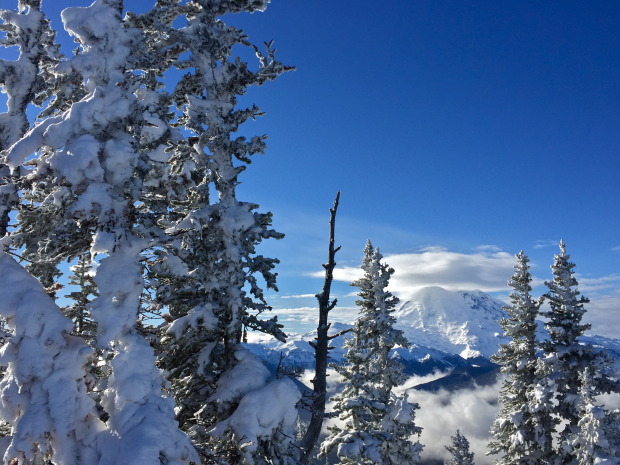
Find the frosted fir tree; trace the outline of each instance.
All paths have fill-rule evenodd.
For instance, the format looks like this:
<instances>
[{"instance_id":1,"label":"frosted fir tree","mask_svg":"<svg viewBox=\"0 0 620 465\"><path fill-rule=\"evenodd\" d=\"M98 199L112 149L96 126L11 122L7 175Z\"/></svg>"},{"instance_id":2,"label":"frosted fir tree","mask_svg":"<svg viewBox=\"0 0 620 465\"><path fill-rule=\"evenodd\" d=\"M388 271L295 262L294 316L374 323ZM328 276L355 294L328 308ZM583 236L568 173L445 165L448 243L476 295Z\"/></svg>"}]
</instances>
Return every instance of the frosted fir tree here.
<instances>
[{"instance_id":1,"label":"frosted fir tree","mask_svg":"<svg viewBox=\"0 0 620 465\"><path fill-rule=\"evenodd\" d=\"M511 340L508 344L502 344L497 354L491 360L501 366L501 371L505 376L500 393L501 409L491 428L494 439L489 445L488 453L502 455L495 463L503 465L532 465L540 463L550 456L552 449L552 434L556 424L551 415L551 395L540 397L538 391L543 387L546 377L539 378L537 353L539 344L536 339L537 325L536 319L540 306L540 301L531 296L531 276L528 256L521 251L516 257L515 271L509 282L511 288L510 299L511 305L503 307L509 316L499 321L505 336ZM532 405L536 399L537 405Z\"/></svg>"},{"instance_id":2,"label":"frosted fir tree","mask_svg":"<svg viewBox=\"0 0 620 465\"><path fill-rule=\"evenodd\" d=\"M576 374L585 369L591 359L585 347L579 343L579 338L591 325L581 323L585 310L584 304L590 302L587 298L581 297L577 288L578 284L573 272L574 264L569 261L570 257L566 252L565 243L560 241L560 254L556 254L552 268L554 279L545 283L549 290L544 296L549 302L550 310L541 314L549 319L545 326L549 334L550 340L543 343L544 353L543 361L547 364L546 370L550 380L554 383L555 398L558 404L555 410L566 425L559 435L559 447L555 450L560 464L571 460L562 445L567 443L569 436L577 432L580 381Z\"/></svg>"},{"instance_id":3,"label":"frosted fir tree","mask_svg":"<svg viewBox=\"0 0 620 465\"><path fill-rule=\"evenodd\" d=\"M613 446L608 439L609 432L608 430L609 424L606 420L607 415L603 407L597 404L596 399L597 392L596 383L593 377L595 373L591 367L586 367L584 371L579 374L581 384L580 389L579 411L581 417L577 425L579 431L570 435L567 442L564 446L571 451L570 455L576 458L576 465L595 465L616 463L618 456L618 451L613 451Z\"/></svg>"},{"instance_id":4,"label":"frosted fir tree","mask_svg":"<svg viewBox=\"0 0 620 465\"><path fill-rule=\"evenodd\" d=\"M19 0L17 10L0 10L0 29L4 34L0 38L0 47L17 48L19 56L16 60L0 60L0 85L7 98L7 111L0 114L0 151L7 149L31 128L26 111L32 104L40 105L51 95L49 91L51 76L45 71L58 60L58 47L55 43L55 34L40 8L42 0ZM0 161L0 238L6 234L9 222L9 214L18 202L18 187L11 181L13 177L8 166Z\"/></svg>"},{"instance_id":5,"label":"frosted fir tree","mask_svg":"<svg viewBox=\"0 0 620 465\"><path fill-rule=\"evenodd\" d=\"M92 315L98 329L96 344L110 352L112 373L102 396L101 406L108 415L106 426L111 433L108 441L100 443L100 465L124 462L156 463L161 460L177 464L198 460L193 447L174 420L174 402L163 395L164 380L156 367L153 350L135 328L144 285L142 276L141 253L150 245L150 238L145 237L138 206L144 191L140 173L141 165L149 163L149 153L144 153L141 141L143 128L149 126L149 102L139 97L147 63L143 61L141 46L144 36L140 29L129 27L122 18L122 2L115 0L97 0L89 7L64 9L62 18L65 28L80 43L80 53L55 67L57 74L82 76L86 95L66 110L59 110L39 123L7 151L7 163L14 170L29 169L28 177L35 179L40 202L30 206L24 201L18 217L19 229L14 239L44 267L33 271L45 282L54 278L53 268L63 260L69 260L89 250L93 257L99 256L100 264L93 279L100 295L91 303ZM34 151L36 156L25 165L25 161Z\"/></svg>"},{"instance_id":6,"label":"frosted fir tree","mask_svg":"<svg viewBox=\"0 0 620 465\"><path fill-rule=\"evenodd\" d=\"M35 464L50 463L61 465L98 465L100 456L98 445L107 438L105 425L98 420L94 403L88 395L88 377L85 367L89 365L93 352L81 338L70 335L73 326L70 320L66 318L37 281L5 252L0 250L0 314L8 322L9 338L0 353L0 363L7 368L0 385L0 417L11 425L11 435L2 462ZM0 245L3 249L9 244L6 238Z\"/></svg>"},{"instance_id":7,"label":"frosted fir tree","mask_svg":"<svg viewBox=\"0 0 620 465\"><path fill-rule=\"evenodd\" d=\"M263 239L283 237L271 228L271 214L256 213L257 205L237 200L238 176L250 162L250 156L264 152L264 135L248 139L235 135L242 123L262 114L257 107L237 108L237 100L249 87L270 81L289 69L275 59L273 49L269 46L264 54L252 46L242 31L226 25L220 18L227 13L255 12L265 8L268 2L240 0L223 2L189 1L181 8L174 2L167 2L171 16L176 15L186 24L180 29L171 28L167 34L184 53L175 65L185 73L170 96L179 114L177 123L189 133L186 141L178 140L168 148L168 174L165 182L158 187L171 206L159 222L171 238L154 255L150 269L157 303L169 309L172 321L164 341L166 349L160 364L169 372L178 405L178 417L183 428L190 433L205 461L219 461L217 448L225 434L229 444L251 442L241 453L245 460L259 463L268 460L285 463L291 454L289 436L295 436L289 420L298 396L292 394L280 400L288 408L281 411L281 424L274 422L257 430L240 432L240 423L234 419L238 409L261 406L243 400L257 390L278 388L283 382L270 382L263 375L267 370L239 345L247 328L267 332L282 340L285 336L275 318L263 320L258 315L269 309L260 280L269 288L276 289L274 267L277 261L257 254L256 247ZM247 382L243 389L232 389L230 373L241 373L238 368L251 363L250 373L263 373ZM233 55L233 47L250 48L258 57L257 70Z\"/></svg>"},{"instance_id":8,"label":"frosted fir tree","mask_svg":"<svg viewBox=\"0 0 620 465\"><path fill-rule=\"evenodd\" d=\"M451 446L444 446L451 456L447 461L444 461L444 465L474 465L474 453L470 451L470 446L469 442L465 436L461 434L459 430L457 430L455 435L451 437Z\"/></svg>"},{"instance_id":9,"label":"frosted fir tree","mask_svg":"<svg viewBox=\"0 0 620 465\"><path fill-rule=\"evenodd\" d=\"M408 346L402 331L394 329L395 318L393 314L398 299L386 289L394 270L380 261L383 255L368 242L365 248L362 266L363 277L351 284L361 289L358 294L361 299L356 302L360 309L360 315L354 324L353 337L345 342L346 353L344 365L334 367L343 376L345 385L341 393L333 398L339 419L345 423L344 427L334 426L330 428L330 433L321 446L321 455L326 455L335 450L340 462L344 464L397 464L406 459L410 463L419 463L421 445L411 437L420 434L421 428L415 425L415 411L419 405L407 402L404 397L396 398L392 392L393 388L405 381L402 364L389 357L389 352L396 346Z\"/></svg>"},{"instance_id":10,"label":"frosted fir tree","mask_svg":"<svg viewBox=\"0 0 620 465\"><path fill-rule=\"evenodd\" d=\"M74 290L65 296L68 299L72 300L73 304L64 309L64 314L74 322L74 332L87 340L92 341L96 334L96 326L90 315L88 306L98 294L96 286L93 280L94 273L93 264L89 253L85 253L79 257L78 261L75 265L71 267L72 274L68 277L68 285L74 286Z\"/></svg>"},{"instance_id":11,"label":"frosted fir tree","mask_svg":"<svg viewBox=\"0 0 620 465\"><path fill-rule=\"evenodd\" d=\"M550 340L543 343L543 357L541 361L541 375L547 375L547 384L553 387L554 397L557 404L554 409L564 426L557 437L556 460L562 464L568 464L576 460L575 452L568 446L571 438L579 434L579 422L582 418L583 412L581 406L582 377L577 375L589 367L595 370L590 379L595 380L592 388L597 395L617 391L617 384L611 380L608 372L610 364L605 354L581 343L579 339L590 326L581 322L586 311L584 305L590 301L586 298L581 296L577 288L578 284L573 272L574 264L569 261L570 257L566 252L565 243L560 241L560 254L556 254L552 269L554 277L552 281L545 283L549 290L544 296L549 302L550 310L541 314L549 319L545 326L549 334Z\"/></svg>"}]
</instances>

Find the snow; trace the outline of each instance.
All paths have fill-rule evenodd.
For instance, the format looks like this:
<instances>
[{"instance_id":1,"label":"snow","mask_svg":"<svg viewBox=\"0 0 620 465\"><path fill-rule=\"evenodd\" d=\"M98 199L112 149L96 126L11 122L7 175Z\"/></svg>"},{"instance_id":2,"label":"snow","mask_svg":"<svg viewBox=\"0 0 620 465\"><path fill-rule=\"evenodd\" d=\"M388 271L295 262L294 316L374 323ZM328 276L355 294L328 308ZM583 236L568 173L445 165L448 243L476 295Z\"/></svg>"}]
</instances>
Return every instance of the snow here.
<instances>
[{"instance_id":1,"label":"snow","mask_svg":"<svg viewBox=\"0 0 620 465\"><path fill-rule=\"evenodd\" d=\"M264 386L271 374L259 358L248 350L240 346L235 353L237 364L223 375L218 382L218 387L209 400L215 399L221 402L225 402L242 397L249 392Z\"/></svg>"},{"instance_id":2,"label":"snow","mask_svg":"<svg viewBox=\"0 0 620 465\"><path fill-rule=\"evenodd\" d=\"M94 402L87 396L84 369L93 351L79 338L68 335L73 326L34 278L5 252L0 252L0 315L7 320L11 336L0 352L0 362L8 368L0 384L0 416L13 426L13 436L4 456L6 462L17 457L33 460L46 454L49 448L54 451L55 463L60 465L80 463L87 465L95 465L99 453L95 450L97 437L104 428L94 413Z\"/></svg>"},{"instance_id":3,"label":"snow","mask_svg":"<svg viewBox=\"0 0 620 465\"><path fill-rule=\"evenodd\" d=\"M276 430L290 431L295 428L297 420L297 412L295 406L301 398L301 394L293 381L287 378L281 378L273 381L253 391L246 393L236 409L230 417L216 425L209 433L213 436L222 436L230 427L234 432L236 437L244 440L248 444L243 450L247 464L254 464L252 453L256 451L259 439L269 440Z\"/></svg>"},{"instance_id":4,"label":"snow","mask_svg":"<svg viewBox=\"0 0 620 465\"><path fill-rule=\"evenodd\" d=\"M91 135L85 134L70 142L64 150L56 152L49 158L50 167L54 170L63 173L69 183L73 186L79 186L84 182L103 182L104 172L99 162L99 152L101 149L101 144Z\"/></svg>"},{"instance_id":5,"label":"snow","mask_svg":"<svg viewBox=\"0 0 620 465\"><path fill-rule=\"evenodd\" d=\"M411 296L395 314L397 321L396 327L403 330L408 340L413 343L434 348L449 353L458 353L464 358L474 358L481 355L487 358L496 353L500 343L507 342L499 325L498 320L507 316L502 308L503 303L480 291L449 291L439 287L428 287L420 290Z\"/></svg>"}]
</instances>

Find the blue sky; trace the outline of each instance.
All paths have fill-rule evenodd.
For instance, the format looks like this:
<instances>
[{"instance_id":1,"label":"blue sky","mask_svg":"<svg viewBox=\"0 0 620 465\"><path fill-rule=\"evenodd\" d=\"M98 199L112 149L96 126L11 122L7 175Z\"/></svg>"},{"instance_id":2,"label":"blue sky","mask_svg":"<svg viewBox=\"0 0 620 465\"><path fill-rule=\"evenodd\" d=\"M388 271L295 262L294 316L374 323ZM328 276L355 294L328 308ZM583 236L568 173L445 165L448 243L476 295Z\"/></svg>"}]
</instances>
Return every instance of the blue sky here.
<instances>
[{"instance_id":1,"label":"blue sky","mask_svg":"<svg viewBox=\"0 0 620 465\"><path fill-rule=\"evenodd\" d=\"M426 284L475 287L497 292L512 274L513 254L523 249L531 258L537 283L550 278L549 267L562 237L576 264L583 294L592 298L590 318L599 333L620 337L620 326L601 324L620 320L620 181L620 33L620 5L616 2L589 2L401 1L376 2L274 1L265 13L246 16L239 22L254 40L275 40L282 60L298 69L250 95L268 114L256 126L269 134L269 152L247 171L241 192L274 212L276 226L288 235L281 243L266 247L282 259L280 286L282 295L309 294L319 291L322 280L305 276L325 260L328 211L336 191L342 190L337 239L343 247L338 264L350 267L359 265L362 247L368 237L390 258L400 290ZM313 298L273 298L278 307L314 306ZM352 306L351 289L344 283L335 289L345 307Z\"/></svg>"},{"instance_id":2,"label":"blue sky","mask_svg":"<svg viewBox=\"0 0 620 465\"><path fill-rule=\"evenodd\" d=\"M371 239L396 269L393 288L404 298L419 285L440 285L450 288L478 288L502 296L512 271L513 254L524 249L531 258L537 283L550 277L549 267L562 237L577 266L582 292L592 299L589 315L596 333L620 337L620 33L620 2L526 1L519 2L430 0L330 1L274 0L265 13L230 18L245 30L255 43L274 39L280 59L298 69L248 94L242 101L257 103L267 115L243 129L249 134L268 133L268 154L257 158L241 178L240 199L259 203L262 210L273 210L275 227L287 235L284 240L265 244L261 251L280 258L280 295L270 297L291 330L313 327L315 300L307 295L319 292L323 280L315 276L326 256L328 211L337 190L343 191L337 226L339 280L334 289L343 306L336 320L353 318L353 299L349 285L366 239ZM60 6L87 5L87 1L44 1L44 7L57 26ZM144 9L147 0L126 0L127 9Z\"/></svg>"}]
</instances>

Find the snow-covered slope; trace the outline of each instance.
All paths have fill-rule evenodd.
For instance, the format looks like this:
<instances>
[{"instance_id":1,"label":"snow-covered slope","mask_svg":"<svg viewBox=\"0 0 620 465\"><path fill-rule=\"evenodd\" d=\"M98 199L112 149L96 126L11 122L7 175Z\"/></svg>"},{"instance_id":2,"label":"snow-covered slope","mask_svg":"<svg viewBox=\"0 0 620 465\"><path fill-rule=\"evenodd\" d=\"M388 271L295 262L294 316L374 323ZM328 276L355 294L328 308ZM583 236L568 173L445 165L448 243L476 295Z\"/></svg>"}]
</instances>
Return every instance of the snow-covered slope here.
<instances>
[{"instance_id":1,"label":"snow-covered slope","mask_svg":"<svg viewBox=\"0 0 620 465\"><path fill-rule=\"evenodd\" d=\"M502 308L503 303L480 291L449 291L440 287L428 287L420 290L404 303L396 313L397 322L396 326L404 332L410 342L416 345L431 347L445 352L458 354L465 359L482 356L486 358L497 352L499 344L507 342L497 321L506 316Z\"/></svg>"}]
</instances>

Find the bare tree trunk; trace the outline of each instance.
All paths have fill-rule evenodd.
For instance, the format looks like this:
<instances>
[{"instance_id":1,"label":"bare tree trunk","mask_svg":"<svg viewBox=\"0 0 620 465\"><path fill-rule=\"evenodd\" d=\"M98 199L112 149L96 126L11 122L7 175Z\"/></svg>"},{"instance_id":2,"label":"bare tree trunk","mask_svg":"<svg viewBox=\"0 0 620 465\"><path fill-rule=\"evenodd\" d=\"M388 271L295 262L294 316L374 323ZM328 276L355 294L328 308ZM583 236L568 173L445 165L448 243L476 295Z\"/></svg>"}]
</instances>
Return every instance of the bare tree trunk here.
<instances>
[{"instance_id":1,"label":"bare tree trunk","mask_svg":"<svg viewBox=\"0 0 620 465\"><path fill-rule=\"evenodd\" d=\"M327 369L329 342L333 337L328 336L328 331L331 325L328 321L328 314L336 305L338 299L330 300L330 291L333 278L333 271L336 265L335 254L340 250L340 246L335 249L335 225L336 215L339 203L340 193L338 191L333 206L330 210L330 228L328 262L322 265L325 270L325 277L322 291L316 295L319 306L319 322L316 340L309 342L315 351L315 376L313 380L312 416L307 430L301 442L302 455L299 464L307 464L320 434L325 413L327 376Z\"/></svg>"}]
</instances>

